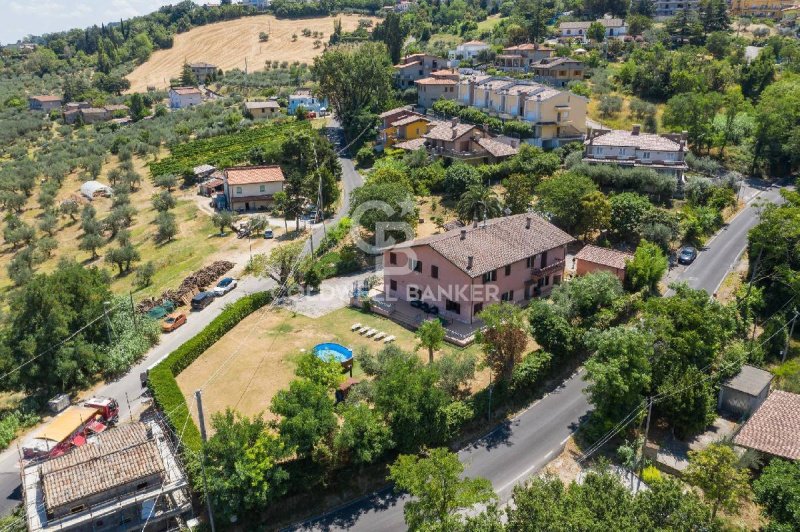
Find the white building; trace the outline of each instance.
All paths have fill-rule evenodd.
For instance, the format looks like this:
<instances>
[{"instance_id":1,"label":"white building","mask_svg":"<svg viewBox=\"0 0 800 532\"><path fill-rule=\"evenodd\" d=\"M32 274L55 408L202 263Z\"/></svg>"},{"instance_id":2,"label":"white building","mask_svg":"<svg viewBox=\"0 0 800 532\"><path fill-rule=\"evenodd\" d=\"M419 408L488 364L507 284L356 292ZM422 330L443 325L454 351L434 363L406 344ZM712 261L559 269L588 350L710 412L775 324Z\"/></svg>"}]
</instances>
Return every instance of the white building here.
<instances>
[{"instance_id":1,"label":"white building","mask_svg":"<svg viewBox=\"0 0 800 532\"><path fill-rule=\"evenodd\" d=\"M490 48L490 46L484 42L475 40L473 40L458 45L455 49L448 52L449 65L452 67L458 66L459 62L463 60L475 60L481 52Z\"/></svg>"},{"instance_id":2,"label":"white building","mask_svg":"<svg viewBox=\"0 0 800 532\"><path fill-rule=\"evenodd\" d=\"M656 20L661 20L667 18L672 17L685 10L697 11L699 8L699 0L654 0L655 15Z\"/></svg>"},{"instance_id":3,"label":"white building","mask_svg":"<svg viewBox=\"0 0 800 532\"><path fill-rule=\"evenodd\" d=\"M679 183L683 181L684 173L688 168L684 158L687 151L686 133L660 135L656 134L642 133L639 125L634 125L631 131L615 130L598 130L590 131L587 139L584 143L585 147L583 162L591 164L611 164L626 167L641 167L650 168L658 172L675 176Z\"/></svg>"},{"instance_id":4,"label":"white building","mask_svg":"<svg viewBox=\"0 0 800 532\"><path fill-rule=\"evenodd\" d=\"M328 105L327 99L320 99L315 97L312 93L310 89L300 89L289 96L288 113L293 115L300 106L310 112L320 113L323 109L326 110Z\"/></svg>"},{"instance_id":5,"label":"white building","mask_svg":"<svg viewBox=\"0 0 800 532\"><path fill-rule=\"evenodd\" d=\"M275 165L269 166L248 166L232 167L225 170L223 177L223 188L229 209L236 211L265 210L273 205L275 194L283 190L285 178L280 166Z\"/></svg>"},{"instance_id":6,"label":"white building","mask_svg":"<svg viewBox=\"0 0 800 532\"><path fill-rule=\"evenodd\" d=\"M576 22L563 22L559 25L560 37L561 40L569 40L578 41L586 43L589 40L586 34L593 21L578 21ZM605 29L605 40L623 38L627 33L628 28L624 20L612 18L603 18L596 21L603 25Z\"/></svg>"},{"instance_id":7,"label":"white building","mask_svg":"<svg viewBox=\"0 0 800 532\"><path fill-rule=\"evenodd\" d=\"M243 6L254 7L258 9L265 9L269 7L271 3L271 0L242 0L240 2Z\"/></svg>"},{"instance_id":8,"label":"white building","mask_svg":"<svg viewBox=\"0 0 800 532\"><path fill-rule=\"evenodd\" d=\"M190 107L201 104L203 100L203 95L201 89L194 87L174 87L169 90L170 109L181 109Z\"/></svg>"}]
</instances>

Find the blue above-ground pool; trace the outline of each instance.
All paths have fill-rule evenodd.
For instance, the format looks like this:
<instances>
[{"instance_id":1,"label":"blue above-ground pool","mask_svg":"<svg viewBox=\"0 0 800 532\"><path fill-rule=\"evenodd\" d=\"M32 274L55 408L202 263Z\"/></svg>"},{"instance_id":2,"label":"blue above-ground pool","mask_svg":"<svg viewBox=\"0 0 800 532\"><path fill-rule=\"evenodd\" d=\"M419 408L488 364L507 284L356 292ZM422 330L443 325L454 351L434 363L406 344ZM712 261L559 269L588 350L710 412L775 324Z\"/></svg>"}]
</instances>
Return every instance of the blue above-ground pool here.
<instances>
[{"instance_id":1,"label":"blue above-ground pool","mask_svg":"<svg viewBox=\"0 0 800 532\"><path fill-rule=\"evenodd\" d=\"M353 357L353 351L337 343L322 343L314 347L313 351L316 356L324 360L329 360L332 358L343 364L351 362Z\"/></svg>"}]
</instances>

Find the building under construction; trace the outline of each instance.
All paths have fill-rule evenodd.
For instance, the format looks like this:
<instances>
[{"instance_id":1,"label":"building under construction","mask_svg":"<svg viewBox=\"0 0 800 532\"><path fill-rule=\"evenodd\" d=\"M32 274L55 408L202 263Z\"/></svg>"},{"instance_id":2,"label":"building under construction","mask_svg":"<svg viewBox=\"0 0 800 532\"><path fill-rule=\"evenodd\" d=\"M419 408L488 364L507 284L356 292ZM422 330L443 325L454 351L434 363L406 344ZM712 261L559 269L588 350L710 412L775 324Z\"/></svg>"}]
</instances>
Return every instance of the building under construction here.
<instances>
[{"instance_id":1,"label":"building under construction","mask_svg":"<svg viewBox=\"0 0 800 532\"><path fill-rule=\"evenodd\" d=\"M187 478L166 428L155 420L121 425L90 437L85 444L59 457L23 463L21 469L23 495L28 528L31 532L48 531L117 531L166 530L177 529L191 513L191 502Z\"/></svg>"}]
</instances>

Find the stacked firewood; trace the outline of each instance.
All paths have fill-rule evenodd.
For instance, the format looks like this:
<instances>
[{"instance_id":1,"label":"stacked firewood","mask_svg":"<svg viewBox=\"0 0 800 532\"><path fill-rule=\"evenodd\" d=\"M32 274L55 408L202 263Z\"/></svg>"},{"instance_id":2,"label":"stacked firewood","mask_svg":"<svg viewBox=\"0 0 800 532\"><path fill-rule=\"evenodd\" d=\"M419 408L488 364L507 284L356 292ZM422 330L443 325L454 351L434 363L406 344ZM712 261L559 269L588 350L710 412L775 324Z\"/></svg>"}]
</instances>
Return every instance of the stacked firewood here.
<instances>
[{"instance_id":1,"label":"stacked firewood","mask_svg":"<svg viewBox=\"0 0 800 532\"><path fill-rule=\"evenodd\" d=\"M209 287L221 277L234 267L234 263L227 261L215 261L214 263L199 270L186 277L177 289L167 289L157 298L150 297L143 300L137 305L137 309L141 312L147 312L160 305L166 301L170 301L179 306L187 304L195 294Z\"/></svg>"}]
</instances>

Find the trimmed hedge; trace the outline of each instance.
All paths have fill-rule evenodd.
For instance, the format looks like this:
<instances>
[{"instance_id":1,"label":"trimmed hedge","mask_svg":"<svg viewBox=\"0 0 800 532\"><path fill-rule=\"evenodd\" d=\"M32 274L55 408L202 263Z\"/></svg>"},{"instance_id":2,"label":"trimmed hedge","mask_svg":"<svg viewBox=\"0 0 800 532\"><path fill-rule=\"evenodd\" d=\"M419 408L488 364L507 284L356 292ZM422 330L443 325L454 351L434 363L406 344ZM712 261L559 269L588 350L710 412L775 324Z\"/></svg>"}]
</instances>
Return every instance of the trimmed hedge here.
<instances>
[{"instance_id":1,"label":"trimmed hedge","mask_svg":"<svg viewBox=\"0 0 800 532\"><path fill-rule=\"evenodd\" d=\"M186 422L189 408L175 378L179 374L244 318L272 301L272 292L266 291L246 296L228 306L207 326L199 333L183 344L148 373L148 385L157 406L166 416L176 433L182 434L182 440L185 446L192 451L199 452L202 444L198 427L192 422Z\"/></svg>"}]
</instances>

